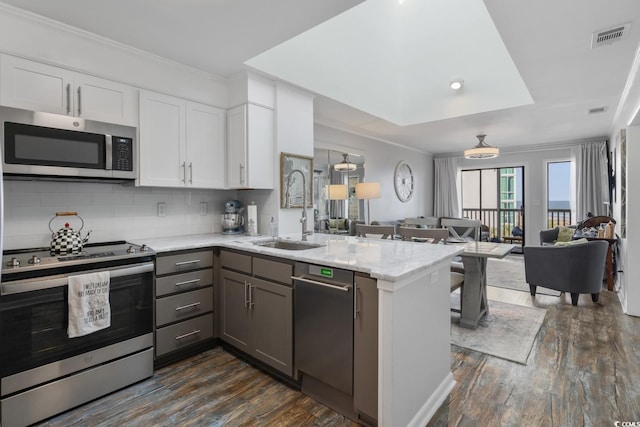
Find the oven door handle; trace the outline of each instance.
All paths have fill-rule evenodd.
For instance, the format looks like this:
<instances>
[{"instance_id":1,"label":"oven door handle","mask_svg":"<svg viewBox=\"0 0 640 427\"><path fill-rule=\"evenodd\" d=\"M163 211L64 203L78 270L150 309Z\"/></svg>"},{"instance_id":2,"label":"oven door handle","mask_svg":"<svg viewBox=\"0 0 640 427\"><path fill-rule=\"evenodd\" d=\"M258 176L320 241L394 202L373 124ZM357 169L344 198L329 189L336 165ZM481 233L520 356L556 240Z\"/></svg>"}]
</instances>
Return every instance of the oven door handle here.
<instances>
[{"instance_id":1,"label":"oven door handle","mask_svg":"<svg viewBox=\"0 0 640 427\"><path fill-rule=\"evenodd\" d=\"M44 279L26 279L17 281L2 283L0 295L6 295L53 288L68 285L68 275L57 275ZM154 267L153 262L136 264L120 268L107 269L110 273L110 277L113 278L136 275L153 271ZM85 274L103 271L106 269L98 269L80 272L76 274Z\"/></svg>"}]
</instances>

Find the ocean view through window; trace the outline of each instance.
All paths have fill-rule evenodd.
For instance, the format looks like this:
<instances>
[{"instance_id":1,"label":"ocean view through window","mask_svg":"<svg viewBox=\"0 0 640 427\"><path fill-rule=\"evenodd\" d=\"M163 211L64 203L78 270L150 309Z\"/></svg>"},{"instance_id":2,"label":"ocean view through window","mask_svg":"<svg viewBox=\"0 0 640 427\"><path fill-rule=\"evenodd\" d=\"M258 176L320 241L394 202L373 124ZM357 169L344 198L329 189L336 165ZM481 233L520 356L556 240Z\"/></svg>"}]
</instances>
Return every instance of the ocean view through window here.
<instances>
[{"instance_id":1,"label":"ocean view through window","mask_svg":"<svg viewBox=\"0 0 640 427\"><path fill-rule=\"evenodd\" d=\"M551 162L547 163L547 224L548 228L553 228L557 226L567 226L573 223L573 216L571 204L572 197L571 168L571 161L562 161L560 162Z\"/></svg>"}]
</instances>

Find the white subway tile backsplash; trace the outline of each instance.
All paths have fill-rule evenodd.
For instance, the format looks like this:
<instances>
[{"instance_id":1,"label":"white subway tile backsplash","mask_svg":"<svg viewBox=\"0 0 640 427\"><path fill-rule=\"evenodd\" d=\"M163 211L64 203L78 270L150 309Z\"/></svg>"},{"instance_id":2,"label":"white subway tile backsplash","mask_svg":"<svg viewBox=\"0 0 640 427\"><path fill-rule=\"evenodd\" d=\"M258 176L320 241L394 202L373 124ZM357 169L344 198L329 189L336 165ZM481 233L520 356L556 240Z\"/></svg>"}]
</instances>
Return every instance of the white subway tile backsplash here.
<instances>
[{"instance_id":1,"label":"white subway tile backsplash","mask_svg":"<svg viewBox=\"0 0 640 427\"><path fill-rule=\"evenodd\" d=\"M12 192L19 193L38 193L42 187L42 181L4 181L5 189L7 188L7 184L9 184ZM47 182L47 192L52 193L66 193L68 190L68 183L60 182Z\"/></svg>"},{"instance_id":2,"label":"white subway tile backsplash","mask_svg":"<svg viewBox=\"0 0 640 427\"><path fill-rule=\"evenodd\" d=\"M100 183L75 183L16 181L6 181L4 185L5 199L4 249L14 249L32 247L47 247L52 239L48 224L57 211L77 211L85 223L82 233L92 230L90 242L175 236L191 234L221 232L220 218L224 210L224 201L238 198L235 191L194 190L161 188L140 188L127 185ZM157 217L157 202L167 202L167 216ZM209 207L207 215L200 215L200 204L203 200ZM56 230L64 225L64 218L52 225ZM69 222L75 230L80 226L70 217Z\"/></svg>"},{"instance_id":3,"label":"white subway tile backsplash","mask_svg":"<svg viewBox=\"0 0 640 427\"><path fill-rule=\"evenodd\" d=\"M18 206L40 207L41 198L39 193L31 193L22 191L18 192L9 192L5 191L5 205L9 207Z\"/></svg>"},{"instance_id":4,"label":"white subway tile backsplash","mask_svg":"<svg viewBox=\"0 0 640 427\"><path fill-rule=\"evenodd\" d=\"M108 205L112 205L116 206L121 205L128 205L133 203L134 198L132 193L128 193L122 192L115 193L111 192L112 193L92 193L91 202L92 205L101 206Z\"/></svg>"}]
</instances>

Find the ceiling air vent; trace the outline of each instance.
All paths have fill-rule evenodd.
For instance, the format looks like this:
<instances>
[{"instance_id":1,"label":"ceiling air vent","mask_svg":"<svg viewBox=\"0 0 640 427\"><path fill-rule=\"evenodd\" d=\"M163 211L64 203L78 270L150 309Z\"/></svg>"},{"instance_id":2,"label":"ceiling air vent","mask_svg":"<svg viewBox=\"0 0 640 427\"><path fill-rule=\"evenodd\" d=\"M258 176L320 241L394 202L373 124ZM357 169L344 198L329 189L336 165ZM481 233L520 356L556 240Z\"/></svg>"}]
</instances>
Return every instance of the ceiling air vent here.
<instances>
[{"instance_id":1,"label":"ceiling air vent","mask_svg":"<svg viewBox=\"0 0 640 427\"><path fill-rule=\"evenodd\" d=\"M591 49L598 47L611 44L625 37L629 31L631 23L625 23L627 24L622 24L615 27L592 33Z\"/></svg>"},{"instance_id":2,"label":"ceiling air vent","mask_svg":"<svg viewBox=\"0 0 640 427\"><path fill-rule=\"evenodd\" d=\"M587 112L587 114L594 114L603 113L607 111L607 107L605 106L600 106L602 107L597 107L589 109Z\"/></svg>"}]
</instances>

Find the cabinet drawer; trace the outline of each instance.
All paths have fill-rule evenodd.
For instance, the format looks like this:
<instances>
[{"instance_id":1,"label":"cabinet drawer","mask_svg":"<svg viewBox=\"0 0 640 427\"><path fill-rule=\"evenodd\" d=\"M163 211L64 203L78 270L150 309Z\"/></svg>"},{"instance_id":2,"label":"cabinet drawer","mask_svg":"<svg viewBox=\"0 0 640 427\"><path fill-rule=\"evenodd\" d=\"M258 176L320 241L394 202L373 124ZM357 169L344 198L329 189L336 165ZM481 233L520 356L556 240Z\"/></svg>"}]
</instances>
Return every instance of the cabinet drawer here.
<instances>
[{"instance_id":1,"label":"cabinet drawer","mask_svg":"<svg viewBox=\"0 0 640 427\"><path fill-rule=\"evenodd\" d=\"M192 319L173 325L158 329L156 332L156 356L158 357L165 354L188 346L212 337L213 335L213 314L209 314L193 319Z\"/></svg>"},{"instance_id":2,"label":"cabinet drawer","mask_svg":"<svg viewBox=\"0 0 640 427\"><path fill-rule=\"evenodd\" d=\"M209 268L207 269L173 275L164 277L156 278L156 295L157 297L188 290L193 288L207 286L213 284L213 270Z\"/></svg>"},{"instance_id":3,"label":"cabinet drawer","mask_svg":"<svg viewBox=\"0 0 640 427\"><path fill-rule=\"evenodd\" d=\"M287 284L291 284L292 282L293 266L289 264L284 263L261 258L253 257L253 273L255 276Z\"/></svg>"},{"instance_id":4,"label":"cabinet drawer","mask_svg":"<svg viewBox=\"0 0 640 427\"><path fill-rule=\"evenodd\" d=\"M220 258L221 266L224 268L240 271L246 273L251 274L251 256L223 250L220 254Z\"/></svg>"},{"instance_id":5,"label":"cabinet drawer","mask_svg":"<svg viewBox=\"0 0 640 427\"><path fill-rule=\"evenodd\" d=\"M213 266L213 250L209 250L205 251L192 252L166 256L156 257L156 275L160 275L178 272L193 270Z\"/></svg>"},{"instance_id":6,"label":"cabinet drawer","mask_svg":"<svg viewBox=\"0 0 640 427\"><path fill-rule=\"evenodd\" d=\"M187 318L202 314L213 310L213 288L210 287L202 289L196 290L167 297L156 300L156 326L160 326Z\"/></svg>"}]
</instances>

